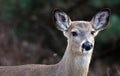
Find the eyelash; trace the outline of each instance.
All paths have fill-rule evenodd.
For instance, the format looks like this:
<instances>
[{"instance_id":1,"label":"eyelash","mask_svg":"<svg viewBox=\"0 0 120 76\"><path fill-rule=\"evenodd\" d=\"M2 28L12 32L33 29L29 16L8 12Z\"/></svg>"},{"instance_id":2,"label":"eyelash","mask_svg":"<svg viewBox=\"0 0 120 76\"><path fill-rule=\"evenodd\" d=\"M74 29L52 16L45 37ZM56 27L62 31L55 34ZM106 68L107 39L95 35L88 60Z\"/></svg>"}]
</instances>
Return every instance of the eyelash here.
<instances>
[{"instance_id":1,"label":"eyelash","mask_svg":"<svg viewBox=\"0 0 120 76\"><path fill-rule=\"evenodd\" d=\"M73 31L72 34L72 36L78 36L77 32Z\"/></svg>"},{"instance_id":2,"label":"eyelash","mask_svg":"<svg viewBox=\"0 0 120 76\"><path fill-rule=\"evenodd\" d=\"M72 36L78 36L77 32L73 31L72 34ZM91 34L94 35L95 31L91 31Z\"/></svg>"},{"instance_id":3,"label":"eyelash","mask_svg":"<svg viewBox=\"0 0 120 76\"><path fill-rule=\"evenodd\" d=\"M91 31L91 34L94 35L95 31Z\"/></svg>"}]
</instances>

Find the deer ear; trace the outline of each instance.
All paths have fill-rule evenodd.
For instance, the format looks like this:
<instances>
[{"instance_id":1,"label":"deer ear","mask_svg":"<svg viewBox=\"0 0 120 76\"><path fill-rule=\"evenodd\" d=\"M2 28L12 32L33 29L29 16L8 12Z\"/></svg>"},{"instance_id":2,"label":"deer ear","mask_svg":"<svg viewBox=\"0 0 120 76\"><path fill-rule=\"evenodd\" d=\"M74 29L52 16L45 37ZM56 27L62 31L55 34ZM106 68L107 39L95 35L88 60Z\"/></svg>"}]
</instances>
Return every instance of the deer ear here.
<instances>
[{"instance_id":1,"label":"deer ear","mask_svg":"<svg viewBox=\"0 0 120 76\"><path fill-rule=\"evenodd\" d=\"M93 27L97 30L101 30L105 28L107 25L109 21L110 11L109 9L104 9L102 10L95 15L92 19L92 23Z\"/></svg>"},{"instance_id":2,"label":"deer ear","mask_svg":"<svg viewBox=\"0 0 120 76\"><path fill-rule=\"evenodd\" d=\"M71 21L69 17L66 13L59 9L55 9L53 12L54 18L55 23L58 29L62 31L64 31L68 30L68 29L70 25Z\"/></svg>"}]
</instances>

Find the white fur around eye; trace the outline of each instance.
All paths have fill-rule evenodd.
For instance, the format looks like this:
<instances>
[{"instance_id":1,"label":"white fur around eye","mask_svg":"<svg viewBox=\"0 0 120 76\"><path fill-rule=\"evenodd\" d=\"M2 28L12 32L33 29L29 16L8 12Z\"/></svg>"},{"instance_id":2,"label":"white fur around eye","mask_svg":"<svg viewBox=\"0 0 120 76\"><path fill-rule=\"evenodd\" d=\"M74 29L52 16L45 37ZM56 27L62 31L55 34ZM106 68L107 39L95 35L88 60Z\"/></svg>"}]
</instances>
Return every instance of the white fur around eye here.
<instances>
[{"instance_id":1,"label":"white fur around eye","mask_svg":"<svg viewBox=\"0 0 120 76\"><path fill-rule=\"evenodd\" d=\"M77 37L79 33L79 30L74 28L74 29L71 30L71 34L73 37Z\"/></svg>"},{"instance_id":2,"label":"white fur around eye","mask_svg":"<svg viewBox=\"0 0 120 76\"><path fill-rule=\"evenodd\" d=\"M73 32L79 32L79 30L75 28L74 28L70 31Z\"/></svg>"}]
</instances>

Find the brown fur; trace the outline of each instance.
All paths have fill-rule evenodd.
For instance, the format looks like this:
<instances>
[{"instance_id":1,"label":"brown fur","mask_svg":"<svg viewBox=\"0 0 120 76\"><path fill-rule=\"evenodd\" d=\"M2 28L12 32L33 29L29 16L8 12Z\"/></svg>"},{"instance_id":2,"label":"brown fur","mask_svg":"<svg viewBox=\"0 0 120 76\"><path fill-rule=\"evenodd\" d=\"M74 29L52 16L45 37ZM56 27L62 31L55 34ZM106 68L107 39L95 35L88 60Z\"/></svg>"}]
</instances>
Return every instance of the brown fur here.
<instances>
[{"instance_id":1,"label":"brown fur","mask_svg":"<svg viewBox=\"0 0 120 76\"><path fill-rule=\"evenodd\" d=\"M58 18L58 24L60 24L58 28L58 29L62 30L64 34L67 38L68 40L68 44L64 55L61 61L58 63L54 65L43 65L31 64L27 65L13 66L1 66L0 69L0 76L87 76L88 71L91 58L92 54L93 48L91 50L84 52L81 49L81 45L84 40L87 40L94 45L94 38L97 34L92 35L91 32L92 31L98 32L100 30L97 30L94 28L98 26L93 25L94 20L93 18L91 22L85 21L72 21L68 20L69 17L64 13L60 11L56 12L58 13L61 12L60 15L66 15L62 17L66 17L65 18L64 22L60 17L59 14L56 14L56 18ZM72 35L72 31L74 31L78 33L78 35L77 37L73 37ZM65 21L68 21L70 25L66 26L66 25ZM100 29L103 29L101 28L105 26L101 26ZM65 26L60 25L62 24L65 25ZM98 15L99 17L99 12ZM105 20L107 17L106 15L106 17ZM60 21L62 22L59 22Z\"/></svg>"},{"instance_id":2,"label":"brown fur","mask_svg":"<svg viewBox=\"0 0 120 76\"><path fill-rule=\"evenodd\" d=\"M69 43L67 47L65 54L63 58L58 64L52 65L43 65L31 64L27 65L13 66L5 66L0 67L0 76L87 76L87 75L89 64L85 65L84 67L82 66L77 66L75 62L76 57L79 57L88 56L88 58L91 58L91 54L92 56L91 52L90 54L82 54L78 51L80 50L75 49L77 50L72 50L71 45L72 44L69 42L69 38L68 40L68 44ZM84 31L86 28L87 27L80 26L76 23L77 22L73 23L72 27L68 30L69 33L72 28L76 28L83 30L83 28L85 28ZM88 30L90 28L89 25L85 25L88 26ZM73 51L77 51L74 53L73 55ZM72 45L76 45L78 44L73 44ZM83 61L81 60L81 62L85 62ZM81 26L81 23L80 24Z\"/></svg>"}]
</instances>

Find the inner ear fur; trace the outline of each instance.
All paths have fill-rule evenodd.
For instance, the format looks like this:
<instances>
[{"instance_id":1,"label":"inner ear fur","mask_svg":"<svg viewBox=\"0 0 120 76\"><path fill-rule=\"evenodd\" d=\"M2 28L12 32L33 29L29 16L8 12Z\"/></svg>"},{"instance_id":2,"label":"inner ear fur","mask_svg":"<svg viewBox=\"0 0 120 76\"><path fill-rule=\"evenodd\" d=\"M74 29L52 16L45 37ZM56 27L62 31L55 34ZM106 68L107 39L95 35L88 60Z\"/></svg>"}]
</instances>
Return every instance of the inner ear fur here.
<instances>
[{"instance_id":1,"label":"inner ear fur","mask_svg":"<svg viewBox=\"0 0 120 76\"><path fill-rule=\"evenodd\" d=\"M107 26L109 22L110 10L111 9L105 8L107 9L103 9L96 14L95 15L92 19L91 22L93 26L93 27L95 30L99 30L103 29Z\"/></svg>"}]
</instances>

